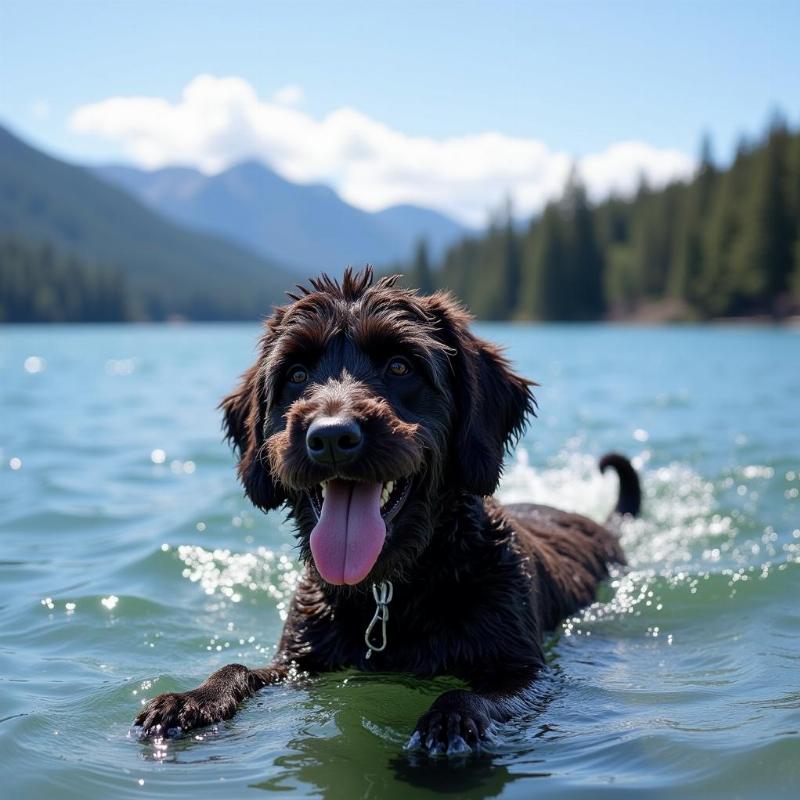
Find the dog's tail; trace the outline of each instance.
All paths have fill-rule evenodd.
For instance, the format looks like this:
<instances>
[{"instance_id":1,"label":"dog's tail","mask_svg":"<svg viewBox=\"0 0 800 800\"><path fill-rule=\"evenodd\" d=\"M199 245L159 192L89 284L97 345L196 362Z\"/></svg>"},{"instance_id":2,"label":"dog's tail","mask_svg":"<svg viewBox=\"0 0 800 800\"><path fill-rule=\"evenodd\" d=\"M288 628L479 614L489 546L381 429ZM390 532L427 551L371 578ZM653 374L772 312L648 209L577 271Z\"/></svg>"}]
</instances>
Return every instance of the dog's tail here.
<instances>
[{"instance_id":1,"label":"dog's tail","mask_svg":"<svg viewBox=\"0 0 800 800\"><path fill-rule=\"evenodd\" d=\"M623 515L638 516L641 506L641 488L639 478L629 459L619 453L608 453L600 459L599 466L601 472L605 472L609 466L616 471L619 481L619 494L615 510L617 514Z\"/></svg>"}]
</instances>

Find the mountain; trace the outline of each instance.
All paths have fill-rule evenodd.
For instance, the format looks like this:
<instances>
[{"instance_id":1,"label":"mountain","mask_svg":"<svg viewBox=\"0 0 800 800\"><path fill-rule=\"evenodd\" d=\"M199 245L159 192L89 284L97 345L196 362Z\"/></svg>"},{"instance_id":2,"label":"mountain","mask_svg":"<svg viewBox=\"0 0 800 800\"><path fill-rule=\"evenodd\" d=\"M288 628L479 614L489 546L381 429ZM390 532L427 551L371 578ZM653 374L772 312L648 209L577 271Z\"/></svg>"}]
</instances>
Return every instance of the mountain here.
<instances>
[{"instance_id":1,"label":"mountain","mask_svg":"<svg viewBox=\"0 0 800 800\"><path fill-rule=\"evenodd\" d=\"M158 319L177 314L196 319L254 319L266 313L295 279L282 266L218 237L185 228L163 218L136 199L83 168L67 164L33 149L0 125L0 233L33 243L46 243L85 262L108 265L118 270L139 307L139 316Z\"/></svg>"},{"instance_id":2,"label":"mountain","mask_svg":"<svg viewBox=\"0 0 800 800\"><path fill-rule=\"evenodd\" d=\"M94 168L95 174L131 193L151 208L182 224L223 236L267 257L291 264L304 276L322 270L337 272L347 265L370 263L380 266L410 258L418 238L425 238L434 257L441 255L447 246L465 234L463 226L439 212L410 205L395 206L376 213L365 212L346 203L329 187L319 184L299 185L286 180L260 162L246 160L219 174L208 176L189 168L171 167L149 172L127 166L107 166Z\"/></svg>"}]
</instances>

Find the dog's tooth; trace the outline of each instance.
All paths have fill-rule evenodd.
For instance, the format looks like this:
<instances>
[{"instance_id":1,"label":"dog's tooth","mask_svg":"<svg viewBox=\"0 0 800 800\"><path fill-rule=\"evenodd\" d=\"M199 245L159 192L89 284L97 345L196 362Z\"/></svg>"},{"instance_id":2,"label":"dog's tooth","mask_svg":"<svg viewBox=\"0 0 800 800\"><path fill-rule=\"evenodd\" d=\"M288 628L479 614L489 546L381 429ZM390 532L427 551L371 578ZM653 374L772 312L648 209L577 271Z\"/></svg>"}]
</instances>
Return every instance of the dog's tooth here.
<instances>
[{"instance_id":1,"label":"dog's tooth","mask_svg":"<svg viewBox=\"0 0 800 800\"><path fill-rule=\"evenodd\" d=\"M385 486L385 491L387 492L387 496L391 494L394 488L394 483L393 481L389 481Z\"/></svg>"},{"instance_id":2,"label":"dog's tooth","mask_svg":"<svg viewBox=\"0 0 800 800\"><path fill-rule=\"evenodd\" d=\"M323 500L325 499L326 491L326 483L324 482L320 485L321 487L321 495Z\"/></svg>"}]
</instances>

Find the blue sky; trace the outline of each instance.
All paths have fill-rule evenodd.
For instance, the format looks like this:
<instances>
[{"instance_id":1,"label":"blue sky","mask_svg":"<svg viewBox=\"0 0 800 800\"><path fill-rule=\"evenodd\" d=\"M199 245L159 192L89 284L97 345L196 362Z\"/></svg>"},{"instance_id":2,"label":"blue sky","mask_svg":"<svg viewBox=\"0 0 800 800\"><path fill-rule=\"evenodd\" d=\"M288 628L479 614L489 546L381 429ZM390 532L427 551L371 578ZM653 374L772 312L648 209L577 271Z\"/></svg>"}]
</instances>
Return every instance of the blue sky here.
<instances>
[{"instance_id":1,"label":"blue sky","mask_svg":"<svg viewBox=\"0 0 800 800\"><path fill-rule=\"evenodd\" d=\"M370 123L402 135L395 145L499 133L505 142L537 142L553 157L587 158L630 140L694 158L702 131L711 132L718 156L728 158L739 134L760 132L770 111L780 106L795 125L800 117L800 7L798 2L476 2L210 2L206 1L68 2L1 0L0 5L0 119L33 142L60 155L82 161L133 160L150 167L175 158L211 171L225 166L224 154L209 151L208 143L182 150L175 142L167 147L155 120L147 134L108 121L109 107L76 130L75 110L115 98L147 97L175 105L196 76L238 77L266 104L283 88L281 104L305 115L308 126L346 108L364 117L352 123L361 142ZM236 140L229 161L246 152L245 144L293 179L332 182L349 200L376 207L411 190L377 185L375 175L354 177L352 166L332 157L306 169L307 152L281 163L281 143L260 141L251 128L230 131L228 138ZM380 178L400 168L375 139L371 144L381 151ZM424 187L435 205L445 208L454 201L435 187ZM463 149L464 157L481 162L488 146ZM541 198L529 191L519 204L532 208ZM678 174L687 168L673 156L670 168ZM486 192L500 191L502 173ZM598 175L616 167L600 164ZM317 129L327 136L335 125Z\"/></svg>"}]
</instances>

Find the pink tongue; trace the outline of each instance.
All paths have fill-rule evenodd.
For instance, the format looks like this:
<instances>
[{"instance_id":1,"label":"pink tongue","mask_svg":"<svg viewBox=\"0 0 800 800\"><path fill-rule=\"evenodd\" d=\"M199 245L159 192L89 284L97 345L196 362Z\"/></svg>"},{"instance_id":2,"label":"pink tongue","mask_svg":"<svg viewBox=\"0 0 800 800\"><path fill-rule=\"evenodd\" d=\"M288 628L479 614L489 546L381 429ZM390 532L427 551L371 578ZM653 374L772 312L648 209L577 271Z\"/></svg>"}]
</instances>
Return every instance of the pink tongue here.
<instances>
[{"instance_id":1,"label":"pink tongue","mask_svg":"<svg viewBox=\"0 0 800 800\"><path fill-rule=\"evenodd\" d=\"M357 584L365 578L374 565L382 549L386 533L385 524L380 512L381 483L362 483L340 480L327 481L325 497L319 521L311 533L310 544L316 567L323 579L331 584Z\"/></svg>"}]
</instances>

